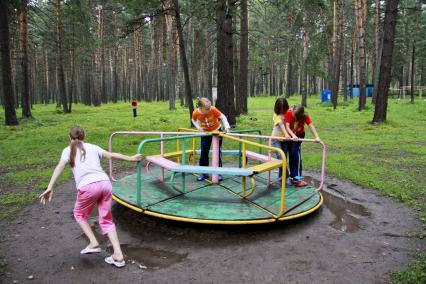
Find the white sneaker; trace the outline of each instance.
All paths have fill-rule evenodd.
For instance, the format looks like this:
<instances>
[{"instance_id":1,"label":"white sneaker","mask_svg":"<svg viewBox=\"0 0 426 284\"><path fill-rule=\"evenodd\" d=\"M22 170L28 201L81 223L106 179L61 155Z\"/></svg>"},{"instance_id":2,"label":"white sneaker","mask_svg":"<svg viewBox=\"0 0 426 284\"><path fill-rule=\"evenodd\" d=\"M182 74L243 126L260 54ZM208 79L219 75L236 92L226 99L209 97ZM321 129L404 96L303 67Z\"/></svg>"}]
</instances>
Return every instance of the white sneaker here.
<instances>
[{"instance_id":1,"label":"white sneaker","mask_svg":"<svg viewBox=\"0 0 426 284\"><path fill-rule=\"evenodd\" d=\"M80 254L86 254L97 253L101 252L101 248L100 247L90 248L89 246L85 248L80 251Z\"/></svg>"},{"instance_id":2,"label":"white sneaker","mask_svg":"<svg viewBox=\"0 0 426 284\"><path fill-rule=\"evenodd\" d=\"M105 262L109 264L114 265L119 268L124 267L125 265L125 260L123 259L122 261L118 261L114 259L112 255L110 256L105 258Z\"/></svg>"}]
</instances>

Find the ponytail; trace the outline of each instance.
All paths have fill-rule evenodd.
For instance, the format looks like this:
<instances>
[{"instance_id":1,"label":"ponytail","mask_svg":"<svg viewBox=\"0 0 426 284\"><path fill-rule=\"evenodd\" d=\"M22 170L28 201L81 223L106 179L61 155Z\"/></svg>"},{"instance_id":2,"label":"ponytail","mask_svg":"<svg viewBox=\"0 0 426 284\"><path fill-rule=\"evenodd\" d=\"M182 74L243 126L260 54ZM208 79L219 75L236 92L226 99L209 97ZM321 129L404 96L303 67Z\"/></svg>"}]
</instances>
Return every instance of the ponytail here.
<instances>
[{"instance_id":1,"label":"ponytail","mask_svg":"<svg viewBox=\"0 0 426 284\"><path fill-rule=\"evenodd\" d=\"M75 158L77 150L77 148L80 150L81 158L79 159L84 160L86 156L86 152L83 145L82 141L84 140L85 135L84 131L81 127L77 126L75 126L70 129L69 136L71 140L70 147L71 148L70 155L69 163L72 168L75 166Z\"/></svg>"},{"instance_id":2,"label":"ponytail","mask_svg":"<svg viewBox=\"0 0 426 284\"><path fill-rule=\"evenodd\" d=\"M75 159L77 147L80 151L82 160L84 160L86 156L86 152L83 145L82 141L81 141L77 139L73 139L71 142L70 149L71 147L70 156L70 166L73 168L75 165Z\"/></svg>"}]
</instances>

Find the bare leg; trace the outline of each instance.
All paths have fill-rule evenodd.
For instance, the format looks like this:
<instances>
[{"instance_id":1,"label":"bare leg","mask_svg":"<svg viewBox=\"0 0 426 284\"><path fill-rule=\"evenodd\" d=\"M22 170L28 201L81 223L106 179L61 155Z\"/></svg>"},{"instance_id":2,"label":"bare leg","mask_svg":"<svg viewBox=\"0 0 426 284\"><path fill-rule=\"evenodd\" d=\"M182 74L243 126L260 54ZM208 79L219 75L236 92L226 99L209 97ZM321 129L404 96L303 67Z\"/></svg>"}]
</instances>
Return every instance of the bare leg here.
<instances>
[{"instance_id":1,"label":"bare leg","mask_svg":"<svg viewBox=\"0 0 426 284\"><path fill-rule=\"evenodd\" d=\"M89 240L90 244L89 245L90 248L95 248L99 246L99 244L88 222L87 221L83 221L79 223L79 224L85 234Z\"/></svg>"},{"instance_id":2,"label":"bare leg","mask_svg":"<svg viewBox=\"0 0 426 284\"><path fill-rule=\"evenodd\" d=\"M116 261L122 261L124 258L121 249L118 237L116 230L113 230L107 234L112 245L114 250L113 257Z\"/></svg>"}]
</instances>

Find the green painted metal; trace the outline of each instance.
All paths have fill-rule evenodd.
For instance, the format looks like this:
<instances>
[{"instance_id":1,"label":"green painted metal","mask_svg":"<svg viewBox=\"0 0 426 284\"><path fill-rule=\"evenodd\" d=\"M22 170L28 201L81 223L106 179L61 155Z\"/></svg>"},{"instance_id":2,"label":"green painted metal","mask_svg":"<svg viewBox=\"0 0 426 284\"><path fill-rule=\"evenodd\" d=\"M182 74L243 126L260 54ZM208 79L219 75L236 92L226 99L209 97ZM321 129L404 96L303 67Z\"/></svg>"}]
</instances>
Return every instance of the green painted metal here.
<instances>
[{"instance_id":1,"label":"green painted metal","mask_svg":"<svg viewBox=\"0 0 426 284\"><path fill-rule=\"evenodd\" d=\"M210 185L184 195L179 196L161 203L148 207L148 210L169 215L196 219L217 220L243 220L268 219L273 216L245 201L238 196L228 191L219 185Z\"/></svg>"},{"instance_id":2,"label":"green painted metal","mask_svg":"<svg viewBox=\"0 0 426 284\"><path fill-rule=\"evenodd\" d=\"M142 150L145 145L149 143L152 143L165 141L180 140L184 140L188 138L202 137L206 136L210 136L213 134L209 133L200 133L202 134L186 135L178 136L166 137L147 139L143 140L139 145L137 151L138 154L142 154ZM137 204L136 204L140 209L141 207L141 171L142 169L141 162L138 162L137 171L137 191L136 196ZM183 154L186 151L182 151ZM184 181L184 176L183 179Z\"/></svg>"},{"instance_id":3,"label":"green painted metal","mask_svg":"<svg viewBox=\"0 0 426 284\"><path fill-rule=\"evenodd\" d=\"M196 181L196 175L190 174L186 175L184 186L180 183L161 182L142 171L125 177L113 182L113 191L114 195L132 205L144 209L167 215L206 220L221 220L225 221L236 220L240 221L269 219L273 218L272 214L279 215L281 189L278 184L273 184L268 187L266 183L267 173L256 176L257 185L253 194L247 199L241 198L241 178L233 177L226 178L219 184L212 185L206 181L202 182ZM316 192L313 186L299 188L290 185L286 191L285 206L286 210L284 216L290 216L305 212L315 207L320 201L320 194ZM140 196L138 200L137 184L141 186ZM165 175L166 181L172 174L166 170ZM157 175L160 169L154 167L153 174Z\"/></svg>"}]
</instances>

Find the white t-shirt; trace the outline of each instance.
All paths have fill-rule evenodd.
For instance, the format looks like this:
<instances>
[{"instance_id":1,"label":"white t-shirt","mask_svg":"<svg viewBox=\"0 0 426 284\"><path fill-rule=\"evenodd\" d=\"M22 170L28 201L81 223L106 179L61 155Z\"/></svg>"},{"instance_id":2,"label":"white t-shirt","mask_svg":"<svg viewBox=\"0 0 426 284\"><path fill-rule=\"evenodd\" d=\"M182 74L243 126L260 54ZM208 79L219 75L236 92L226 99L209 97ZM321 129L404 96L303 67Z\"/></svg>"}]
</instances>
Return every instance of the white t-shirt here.
<instances>
[{"instance_id":1,"label":"white t-shirt","mask_svg":"<svg viewBox=\"0 0 426 284\"><path fill-rule=\"evenodd\" d=\"M104 150L101 148L99 146L87 143L83 143L83 146L86 152L85 159L82 160L81 151L77 148L75 159L75 165L72 170L76 184L77 190L88 184L99 181L109 180L108 176L103 170L101 166L100 160L102 159ZM70 145L62 151L61 160L69 164L70 158Z\"/></svg>"}]
</instances>

